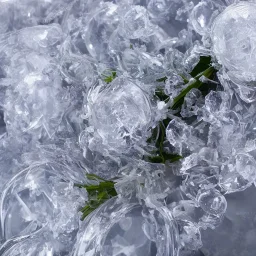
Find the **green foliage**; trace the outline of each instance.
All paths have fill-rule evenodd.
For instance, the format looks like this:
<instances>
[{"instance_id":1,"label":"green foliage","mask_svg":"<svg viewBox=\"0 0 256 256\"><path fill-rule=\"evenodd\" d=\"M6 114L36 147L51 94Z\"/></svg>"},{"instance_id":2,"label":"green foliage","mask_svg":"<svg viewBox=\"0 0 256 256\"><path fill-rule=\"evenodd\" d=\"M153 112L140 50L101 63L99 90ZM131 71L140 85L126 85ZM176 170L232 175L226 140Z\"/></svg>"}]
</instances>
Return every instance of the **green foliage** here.
<instances>
[{"instance_id":1,"label":"green foliage","mask_svg":"<svg viewBox=\"0 0 256 256\"><path fill-rule=\"evenodd\" d=\"M103 80L107 83L111 83L117 76L117 72L115 71L111 71L111 74L109 75L104 75L103 73L102 77L103 75Z\"/></svg>"},{"instance_id":2,"label":"green foliage","mask_svg":"<svg viewBox=\"0 0 256 256\"><path fill-rule=\"evenodd\" d=\"M165 77L155 80L158 82L164 82L165 83L167 79L166 75Z\"/></svg>"},{"instance_id":3,"label":"green foliage","mask_svg":"<svg viewBox=\"0 0 256 256\"><path fill-rule=\"evenodd\" d=\"M195 67L190 74L194 78L194 82L189 82L184 76L180 75L185 83L189 85L186 88L182 90L178 96L174 98L170 109L176 110L182 106L185 97L190 90L194 88L201 89L205 83L201 82L200 79L203 76L210 79L214 76L217 71L211 65L210 67L211 61L211 57L207 56L201 56L199 63ZM180 160L182 156L170 154L165 151L164 144L166 140L166 133L165 133L167 126L171 120L168 118L159 123L159 124L152 132L152 136L148 140L148 142L155 142L156 150L152 154L153 156L147 158L150 162L157 163L165 163L166 161L173 162ZM170 100L169 96L164 93L163 89L158 88L154 94L162 101L168 102ZM164 77L155 81L159 82L166 82L167 78L168 77ZM179 113L176 114L179 115Z\"/></svg>"},{"instance_id":4,"label":"green foliage","mask_svg":"<svg viewBox=\"0 0 256 256\"><path fill-rule=\"evenodd\" d=\"M108 180L105 180L96 175L92 174L86 174L88 181L89 179L89 184L75 184L77 187L86 189L88 194L88 200L86 206L79 210L83 213L82 214L81 220L83 220L92 212L96 209L102 204L111 198L117 196L117 193L114 186L116 182Z\"/></svg>"},{"instance_id":5,"label":"green foliage","mask_svg":"<svg viewBox=\"0 0 256 256\"><path fill-rule=\"evenodd\" d=\"M192 77L196 77L199 74L203 72L208 68L211 66L211 57L209 56L200 56L200 59L198 63L190 73L190 74Z\"/></svg>"},{"instance_id":6,"label":"green foliage","mask_svg":"<svg viewBox=\"0 0 256 256\"><path fill-rule=\"evenodd\" d=\"M144 159L150 161L148 162L157 163L161 163L165 164L166 162L167 161L172 163L173 162L180 160L182 157L176 154L171 154L167 152L166 151L164 147L164 143L166 140L166 128L168 124L171 121L168 118L159 123L159 125L152 131L152 135L148 142L150 142L154 141L155 143L156 150L153 152L152 151L152 156Z\"/></svg>"},{"instance_id":7,"label":"green foliage","mask_svg":"<svg viewBox=\"0 0 256 256\"><path fill-rule=\"evenodd\" d=\"M82 215L81 219L84 220L87 216L101 205L111 198L117 196L117 193L114 186L115 182L110 180L106 180L101 178L96 175L92 174L87 174L88 184L75 184L76 187L82 188L87 190L88 194L88 200L86 205L81 209ZM194 79L192 82L188 81L186 77L182 75L180 75L187 87L181 91L179 95L175 99L174 97L173 103L169 108L173 110L178 110L182 106L185 97L189 91L193 88L197 88L201 90L205 95L212 87L207 83L207 89L204 88L206 84L200 81L200 77L204 76L211 80L217 71L211 65L211 58L208 56L201 56L199 63L195 67L190 74ZM154 163L162 163L179 161L183 157L176 154L171 154L166 150L165 145L167 141L166 136L166 129L171 119L167 118L159 122L157 127L152 130L152 135L147 141L147 142L155 145L155 149L149 157L144 157L144 160ZM169 96L165 94L163 88L158 88L154 94L162 101L169 102L170 100ZM111 83L117 76L116 71L111 71L111 75L103 75L104 79L103 80L107 83ZM156 80L158 82L166 82L167 76ZM132 49L132 45L129 47ZM176 114L179 115L179 112Z\"/></svg>"}]
</instances>

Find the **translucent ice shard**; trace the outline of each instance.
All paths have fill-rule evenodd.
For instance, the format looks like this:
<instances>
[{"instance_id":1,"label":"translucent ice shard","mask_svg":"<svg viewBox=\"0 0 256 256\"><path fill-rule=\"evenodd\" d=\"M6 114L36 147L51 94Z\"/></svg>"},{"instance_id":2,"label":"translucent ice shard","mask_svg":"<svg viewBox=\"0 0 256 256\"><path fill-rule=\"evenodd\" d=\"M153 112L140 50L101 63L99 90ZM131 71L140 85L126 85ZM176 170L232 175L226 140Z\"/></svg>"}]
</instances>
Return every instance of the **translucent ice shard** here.
<instances>
[{"instance_id":1,"label":"translucent ice shard","mask_svg":"<svg viewBox=\"0 0 256 256\"><path fill-rule=\"evenodd\" d=\"M46 26L38 26L29 28L25 28L21 30L18 36L18 40L27 47L35 51L39 51L39 52L46 48L48 51L52 48L56 48L56 46L60 44L63 40L63 34L61 28L56 24L52 24L54 25Z\"/></svg>"},{"instance_id":2,"label":"translucent ice shard","mask_svg":"<svg viewBox=\"0 0 256 256\"><path fill-rule=\"evenodd\" d=\"M74 55L71 55L65 54L61 61L61 71L67 83L77 85L85 85L85 87L89 88L94 84L96 79L95 78L96 76L93 63L92 63L84 57L82 57Z\"/></svg>"},{"instance_id":3,"label":"translucent ice shard","mask_svg":"<svg viewBox=\"0 0 256 256\"><path fill-rule=\"evenodd\" d=\"M13 134L17 132L30 133L37 133L40 137L45 135L51 138L60 123L62 117L65 103L60 101L61 98L64 99L65 93L61 88L60 78L59 74L49 67L48 72L44 74L37 72L26 73L28 74L19 82L14 90L8 90L5 101L4 110L5 108L5 119L8 131ZM60 100L56 100L58 96Z\"/></svg>"}]
</instances>

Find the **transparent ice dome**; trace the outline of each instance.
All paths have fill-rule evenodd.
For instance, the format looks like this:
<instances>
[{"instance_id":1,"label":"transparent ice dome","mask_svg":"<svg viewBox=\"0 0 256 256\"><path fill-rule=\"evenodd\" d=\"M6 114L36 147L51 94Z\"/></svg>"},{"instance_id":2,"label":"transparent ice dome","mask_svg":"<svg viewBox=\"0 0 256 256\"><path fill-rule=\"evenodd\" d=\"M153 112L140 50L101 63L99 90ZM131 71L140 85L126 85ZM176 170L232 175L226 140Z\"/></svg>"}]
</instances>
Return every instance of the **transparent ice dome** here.
<instances>
[{"instance_id":1,"label":"transparent ice dome","mask_svg":"<svg viewBox=\"0 0 256 256\"><path fill-rule=\"evenodd\" d=\"M103 146L116 152L123 152L128 150L136 144L140 145L143 143L143 139L147 136L149 127L150 127L152 120L152 112L151 103L146 92L140 87L140 85L126 77L118 77L110 84L101 86L91 90L88 96L89 101L88 104L88 108L90 116L89 123L94 128L95 132Z\"/></svg>"},{"instance_id":2,"label":"transparent ice dome","mask_svg":"<svg viewBox=\"0 0 256 256\"><path fill-rule=\"evenodd\" d=\"M152 255L163 255L174 256L178 255L177 239L177 228L170 211L164 207L160 208L156 206L151 208L142 205L135 201L130 203L125 201L121 202L118 198L113 198L103 205L92 214L80 231L73 254L75 256L91 255L114 256L123 255L127 256Z\"/></svg>"},{"instance_id":3,"label":"transparent ice dome","mask_svg":"<svg viewBox=\"0 0 256 256\"><path fill-rule=\"evenodd\" d=\"M255 45L256 41L255 38L256 32L255 28L256 20L255 14L256 10L256 4L251 2L242 1L235 4L228 6L215 20L212 26L211 32L212 36L213 47L213 51L220 63L224 66L230 71L237 73L243 73L246 77L246 73L254 74L256 70L255 57Z\"/></svg>"}]
</instances>

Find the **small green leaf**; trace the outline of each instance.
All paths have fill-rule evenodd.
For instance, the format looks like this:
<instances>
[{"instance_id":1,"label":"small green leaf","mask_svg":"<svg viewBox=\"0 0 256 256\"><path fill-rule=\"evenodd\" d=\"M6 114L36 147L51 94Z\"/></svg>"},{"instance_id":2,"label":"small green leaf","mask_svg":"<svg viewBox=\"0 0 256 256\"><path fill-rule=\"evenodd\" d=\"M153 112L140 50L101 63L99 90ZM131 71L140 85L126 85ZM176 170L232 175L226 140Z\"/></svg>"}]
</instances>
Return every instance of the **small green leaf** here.
<instances>
[{"instance_id":1,"label":"small green leaf","mask_svg":"<svg viewBox=\"0 0 256 256\"><path fill-rule=\"evenodd\" d=\"M156 82L164 82L165 83L167 79L166 75L165 77L161 78L156 80Z\"/></svg>"},{"instance_id":2,"label":"small green leaf","mask_svg":"<svg viewBox=\"0 0 256 256\"><path fill-rule=\"evenodd\" d=\"M104 77L103 80L107 83L111 83L117 76L117 72L115 71L111 71L111 75L107 76L103 74L102 76Z\"/></svg>"},{"instance_id":3,"label":"small green leaf","mask_svg":"<svg viewBox=\"0 0 256 256\"><path fill-rule=\"evenodd\" d=\"M210 67L211 63L211 57L209 56L200 56L200 59L198 63L190 73L190 74L192 77L196 77L199 74L206 70L206 69Z\"/></svg>"},{"instance_id":4,"label":"small green leaf","mask_svg":"<svg viewBox=\"0 0 256 256\"><path fill-rule=\"evenodd\" d=\"M88 194L88 201L86 202L86 206L79 210L83 213L82 214L81 220L83 220L92 212L105 202L111 198L118 195L117 194L117 193L114 186L116 182L112 181L103 179L100 177L94 174L87 174L87 179L90 181L96 181L99 183L97 184L75 184L77 187L86 189Z\"/></svg>"}]
</instances>

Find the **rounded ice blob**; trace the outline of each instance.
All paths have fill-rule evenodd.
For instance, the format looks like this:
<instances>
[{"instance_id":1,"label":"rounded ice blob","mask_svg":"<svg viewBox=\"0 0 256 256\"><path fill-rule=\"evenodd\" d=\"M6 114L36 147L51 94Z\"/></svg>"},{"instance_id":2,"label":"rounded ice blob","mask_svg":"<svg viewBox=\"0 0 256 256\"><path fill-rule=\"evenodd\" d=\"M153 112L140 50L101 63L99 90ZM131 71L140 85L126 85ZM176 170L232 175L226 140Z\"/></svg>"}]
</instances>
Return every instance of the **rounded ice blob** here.
<instances>
[{"instance_id":1,"label":"rounded ice blob","mask_svg":"<svg viewBox=\"0 0 256 256\"><path fill-rule=\"evenodd\" d=\"M256 3L242 1L242 2L228 6L216 19L213 24L211 33L212 35L213 50L219 62L230 71L236 72L255 73L256 71L256 56L255 52L256 38L256 15L255 17L256 9Z\"/></svg>"},{"instance_id":2,"label":"rounded ice blob","mask_svg":"<svg viewBox=\"0 0 256 256\"><path fill-rule=\"evenodd\" d=\"M190 19L191 19L191 22L196 32L202 35L203 35L208 32L209 26L211 22L211 18L213 10L212 11L211 5L212 5L210 1L202 1L197 4L192 11Z\"/></svg>"},{"instance_id":3,"label":"rounded ice blob","mask_svg":"<svg viewBox=\"0 0 256 256\"><path fill-rule=\"evenodd\" d=\"M152 25L149 19L149 15L147 11L144 7L140 6L133 6L124 16L120 25L120 34L129 39L137 39L142 37L146 37L152 34L153 34Z\"/></svg>"},{"instance_id":4,"label":"rounded ice blob","mask_svg":"<svg viewBox=\"0 0 256 256\"><path fill-rule=\"evenodd\" d=\"M68 169L58 164L50 163L36 163L32 166L20 172L9 181L4 188L0 203L1 225L2 234L5 241L17 237L28 236L39 232L47 230L51 232L56 242L58 241L66 246L71 246L79 226L79 217L77 210L82 200L83 203L83 191L73 187L72 175Z\"/></svg>"},{"instance_id":5,"label":"rounded ice blob","mask_svg":"<svg viewBox=\"0 0 256 256\"><path fill-rule=\"evenodd\" d=\"M136 202L127 203L116 198L113 198L96 210L83 224L82 228L78 234L78 238L72 255L76 256L91 255L114 256L123 255L128 256L151 255L162 255L177 256L178 252L177 237L178 233L176 225L169 210L164 207L159 207L151 208L141 205Z\"/></svg>"},{"instance_id":6,"label":"rounded ice blob","mask_svg":"<svg viewBox=\"0 0 256 256\"><path fill-rule=\"evenodd\" d=\"M139 85L125 77L118 77L111 84L101 87L97 87L89 92L89 110L91 115L90 124L92 126L96 129L98 135L104 146L111 150L123 152L131 147L135 144L140 144L141 140L145 137L150 126L152 118L152 114L151 105L146 93L144 91Z\"/></svg>"},{"instance_id":7,"label":"rounded ice blob","mask_svg":"<svg viewBox=\"0 0 256 256\"><path fill-rule=\"evenodd\" d=\"M227 203L225 198L219 191L214 189L209 189L211 190L206 190L205 192L199 193L199 195L197 199L200 206L203 210L209 214L216 215L221 215L225 213L227 207Z\"/></svg>"}]
</instances>

